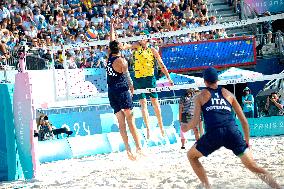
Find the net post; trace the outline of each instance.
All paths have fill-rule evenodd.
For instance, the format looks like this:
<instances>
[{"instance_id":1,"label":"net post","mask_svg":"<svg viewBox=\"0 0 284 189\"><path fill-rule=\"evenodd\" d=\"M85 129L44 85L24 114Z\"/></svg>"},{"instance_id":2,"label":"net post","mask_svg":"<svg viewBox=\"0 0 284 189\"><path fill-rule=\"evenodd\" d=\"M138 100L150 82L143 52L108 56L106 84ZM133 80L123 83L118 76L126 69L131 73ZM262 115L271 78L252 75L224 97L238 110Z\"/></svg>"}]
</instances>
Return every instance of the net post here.
<instances>
[{"instance_id":1,"label":"net post","mask_svg":"<svg viewBox=\"0 0 284 189\"><path fill-rule=\"evenodd\" d=\"M53 79L53 83L54 97L55 102L57 98L56 99L57 95L57 91L56 78L56 71L55 67L54 54L54 44L53 42L50 51L51 49L51 64L52 68L50 69L52 69Z\"/></svg>"}]
</instances>

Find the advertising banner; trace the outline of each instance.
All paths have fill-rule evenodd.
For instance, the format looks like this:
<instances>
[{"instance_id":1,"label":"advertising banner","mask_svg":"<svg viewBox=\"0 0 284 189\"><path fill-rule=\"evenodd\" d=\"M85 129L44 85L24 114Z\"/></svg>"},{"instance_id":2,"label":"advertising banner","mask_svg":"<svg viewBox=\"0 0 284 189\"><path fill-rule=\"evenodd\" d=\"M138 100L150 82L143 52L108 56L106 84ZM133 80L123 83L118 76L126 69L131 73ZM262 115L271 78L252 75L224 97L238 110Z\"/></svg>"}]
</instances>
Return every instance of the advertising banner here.
<instances>
[{"instance_id":1,"label":"advertising banner","mask_svg":"<svg viewBox=\"0 0 284 189\"><path fill-rule=\"evenodd\" d=\"M172 72L180 72L192 70L199 70L210 66L219 67L226 67L247 65L256 64L255 41L254 37L239 37L237 38L233 38L214 40L194 42L179 44L171 44L160 48L160 52L164 63L168 69Z\"/></svg>"},{"instance_id":2,"label":"advertising banner","mask_svg":"<svg viewBox=\"0 0 284 189\"><path fill-rule=\"evenodd\" d=\"M284 0L244 0L245 3L254 11L258 14L262 14L267 11L271 12L272 13L276 13L283 12L284 10Z\"/></svg>"},{"instance_id":3,"label":"advertising banner","mask_svg":"<svg viewBox=\"0 0 284 189\"><path fill-rule=\"evenodd\" d=\"M266 136L270 136L283 135L284 133L284 121L283 116L272 116L274 117L269 117L253 118L249 118L248 120L250 128L250 136L257 137ZM240 127L240 128L242 132L240 121L239 123L239 119L237 122Z\"/></svg>"}]
</instances>

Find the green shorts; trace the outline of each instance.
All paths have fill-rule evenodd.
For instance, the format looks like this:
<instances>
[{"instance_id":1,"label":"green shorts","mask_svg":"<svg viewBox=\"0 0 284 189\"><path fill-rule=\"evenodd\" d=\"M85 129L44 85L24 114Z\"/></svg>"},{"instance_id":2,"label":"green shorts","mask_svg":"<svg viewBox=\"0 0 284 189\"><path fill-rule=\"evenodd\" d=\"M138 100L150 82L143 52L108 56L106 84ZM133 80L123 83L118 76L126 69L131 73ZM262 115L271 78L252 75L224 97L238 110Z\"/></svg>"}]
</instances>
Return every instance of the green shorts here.
<instances>
[{"instance_id":1,"label":"green shorts","mask_svg":"<svg viewBox=\"0 0 284 189\"><path fill-rule=\"evenodd\" d=\"M134 89L138 89L155 88L156 86L156 80L155 76L148 76L146 77L138 78L134 78ZM153 93L149 93L145 94L145 93L138 94L138 98L140 99L144 99L148 96L152 98L158 98L158 96L157 92L151 92Z\"/></svg>"}]
</instances>

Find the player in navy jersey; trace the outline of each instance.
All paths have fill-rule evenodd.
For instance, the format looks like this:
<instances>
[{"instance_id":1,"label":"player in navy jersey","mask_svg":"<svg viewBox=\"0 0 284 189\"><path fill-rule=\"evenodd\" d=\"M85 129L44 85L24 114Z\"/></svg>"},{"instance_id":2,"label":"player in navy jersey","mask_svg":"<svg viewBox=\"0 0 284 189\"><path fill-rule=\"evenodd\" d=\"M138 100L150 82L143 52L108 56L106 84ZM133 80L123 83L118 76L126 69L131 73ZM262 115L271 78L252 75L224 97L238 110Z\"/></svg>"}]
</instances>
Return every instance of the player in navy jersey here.
<instances>
[{"instance_id":1,"label":"player in navy jersey","mask_svg":"<svg viewBox=\"0 0 284 189\"><path fill-rule=\"evenodd\" d=\"M246 168L247 168L254 173L266 183L273 188L280 188L280 187L271 175L265 170L257 165L249 150L249 128L247 120L244 115L241 107L232 93L225 89L220 87L217 85L218 77L217 70L211 67L204 71L204 75L203 75L206 88L196 97L195 102L194 116L189 123L182 128L183 132L187 132L188 130L193 129L199 122L201 113L202 111L205 125L205 133L190 149L187 154L190 163L194 171L203 184L205 188L211 188L205 170L198 159L203 156L207 156L222 146L233 151L233 153L239 157ZM234 110L240 121L244 132L244 139L235 121L233 110Z\"/></svg>"},{"instance_id":2,"label":"player in navy jersey","mask_svg":"<svg viewBox=\"0 0 284 189\"><path fill-rule=\"evenodd\" d=\"M133 138L136 145L136 149L137 153L142 154L140 141L138 136L137 129L135 124L132 110L133 106L132 97L134 89L133 85L128 69L128 65L125 59L120 56L119 42L115 40L115 35L113 25L113 19L111 25L111 40L109 46L109 50L110 50L106 68L107 76L108 91L108 95L111 107L114 109L114 113L118 121L120 133L122 137L126 150L129 159L134 160L136 159L130 148L126 129L126 121Z\"/></svg>"}]
</instances>

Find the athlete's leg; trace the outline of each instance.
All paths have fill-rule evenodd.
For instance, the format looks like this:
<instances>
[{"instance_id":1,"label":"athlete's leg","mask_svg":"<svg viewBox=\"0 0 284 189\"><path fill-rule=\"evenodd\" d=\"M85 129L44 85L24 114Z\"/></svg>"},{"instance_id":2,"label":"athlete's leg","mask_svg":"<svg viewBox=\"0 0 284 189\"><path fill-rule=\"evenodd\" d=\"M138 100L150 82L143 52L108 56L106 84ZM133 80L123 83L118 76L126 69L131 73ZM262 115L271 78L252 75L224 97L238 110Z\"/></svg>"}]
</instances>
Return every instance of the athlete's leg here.
<instances>
[{"instance_id":1,"label":"athlete's leg","mask_svg":"<svg viewBox=\"0 0 284 189\"><path fill-rule=\"evenodd\" d=\"M185 149L185 142L186 140L184 136L184 133L181 129L180 127L180 131L181 143L181 149ZM184 126L182 125L187 123L181 123L183 122L180 123L181 127Z\"/></svg>"},{"instance_id":2,"label":"athlete's leg","mask_svg":"<svg viewBox=\"0 0 284 189\"><path fill-rule=\"evenodd\" d=\"M245 166L247 168L254 173L261 179L271 187L274 188L278 188L280 189L280 186L272 176L264 169L258 166L253 158L251 153L250 151L246 151L240 158L242 162Z\"/></svg>"},{"instance_id":3,"label":"athlete's leg","mask_svg":"<svg viewBox=\"0 0 284 189\"><path fill-rule=\"evenodd\" d=\"M141 146L138 133L137 130L134 119L133 112L131 109L125 109L124 112L128 126L132 136L135 142L136 146L136 150L139 151L141 150Z\"/></svg>"},{"instance_id":4,"label":"athlete's leg","mask_svg":"<svg viewBox=\"0 0 284 189\"><path fill-rule=\"evenodd\" d=\"M147 131L147 139L151 138L150 137L150 132L149 119L149 115L147 107L147 102L146 98L142 98L144 99L140 99L139 102L141 106L141 110L143 118Z\"/></svg>"},{"instance_id":5,"label":"athlete's leg","mask_svg":"<svg viewBox=\"0 0 284 189\"><path fill-rule=\"evenodd\" d=\"M203 156L201 152L200 152L196 149L196 145L197 144L193 145L189 151L188 150L187 156L193 169L195 173L198 177L205 188L210 188L210 186L207 175L206 174L205 170L201 163L200 164L199 158Z\"/></svg>"},{"instance_id":6,"label":"athlete's leg","mask_svg":"<svg viewBox=\"0 0 284 189\"><path fill-rule=\"evenodd\" d=\"M118 121L120 133L124 143L126 150L128 156L130 160L135 160L135 158L131 151L128 141L128 138L126 130L125 115L121 109L119 112L115 113L116 116Z\"/></svg>"},{"instance_id":7,"label":"athlete's leg","mask_svg":"<svg viewBox=\"0 0 284 189\"><path fill-rule=\"evenodd\" d=\"M151 98L151 102L154 109L154 111L156 115L158 122L158 123L162 136L166 135L165 134L163 126L163 122L162 118L160 105L158 101L158 98L152 98L151 96L150 100Z\"/></svg>"}]
</instances>

